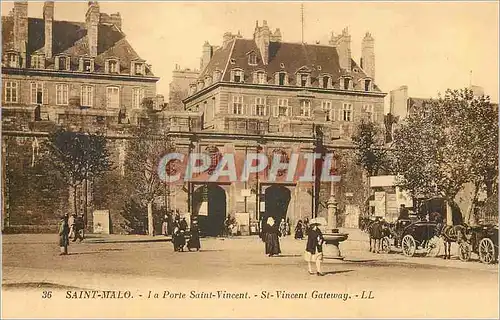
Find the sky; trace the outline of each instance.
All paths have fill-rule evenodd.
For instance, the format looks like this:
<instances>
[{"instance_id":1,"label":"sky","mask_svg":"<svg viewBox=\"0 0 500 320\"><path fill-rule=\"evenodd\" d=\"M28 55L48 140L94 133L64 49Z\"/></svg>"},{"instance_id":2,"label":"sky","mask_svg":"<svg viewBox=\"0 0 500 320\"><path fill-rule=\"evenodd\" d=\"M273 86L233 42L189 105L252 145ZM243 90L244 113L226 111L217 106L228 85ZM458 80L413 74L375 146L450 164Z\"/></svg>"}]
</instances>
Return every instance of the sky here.
<instances>
[{"instance_id":1,"label":"sky","mask_svg":"<svg viewBox=\"0 0 500 320\"><path fill-rule=\"evenodd\" d=\"M351 50L353 58L359 63L362 38L368 30L375 39L376 71L375 81L385 93L407 84L410 96L424 98L435 97L449 88L463 88L472 84L482 86L493 101L498 102L498 89L499 65L498 61L499 35L498 1L488 2L305 2L304 3L304 42L327 44L332 31L338 34L347 26L351 35ZM120 12L122 19L122 28L128 40L140 56L152 65L154 74L161 78L157 87L157 92L168 96L168 86L176 63L183 68L198 68L203 44L207 40L211 45L221 45L223 33L227 31L235 33L240 31L244 38L252 38L256 20L266 20L271 29L280 28L284 42L301 42L301 6L299 2L149 2L99 1L101 12L110 13ZM88 2L64 2L56 1L55 6L55 20L84 21ZM42 17L43 2L29 2L28 13L32 17ZM1 1L2 15L7 15L14 3Z\"/></svg>"}]
</instances>

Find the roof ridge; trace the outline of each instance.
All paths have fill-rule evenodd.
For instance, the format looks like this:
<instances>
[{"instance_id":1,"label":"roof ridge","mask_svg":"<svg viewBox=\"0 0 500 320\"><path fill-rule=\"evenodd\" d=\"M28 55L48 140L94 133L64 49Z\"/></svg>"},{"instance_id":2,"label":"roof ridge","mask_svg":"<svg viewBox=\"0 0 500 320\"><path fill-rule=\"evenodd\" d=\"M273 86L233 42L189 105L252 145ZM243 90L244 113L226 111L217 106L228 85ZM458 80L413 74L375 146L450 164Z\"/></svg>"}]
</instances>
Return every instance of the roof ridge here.
<instances>
[{"instance_id":1,"label":"roof ridge","mask_svg":"<svg viewBox=\"0 0 500 320\"><path fill-rule=\"evenodd\" d=\"M226 65L223 72L221 76L221 80L222 78L223 80L225 75L229 64L234 50L234 48L237 38L234 38L232 42L231 49L229 53L228 58L226 62Z\"/></svg>"}]
</instances>

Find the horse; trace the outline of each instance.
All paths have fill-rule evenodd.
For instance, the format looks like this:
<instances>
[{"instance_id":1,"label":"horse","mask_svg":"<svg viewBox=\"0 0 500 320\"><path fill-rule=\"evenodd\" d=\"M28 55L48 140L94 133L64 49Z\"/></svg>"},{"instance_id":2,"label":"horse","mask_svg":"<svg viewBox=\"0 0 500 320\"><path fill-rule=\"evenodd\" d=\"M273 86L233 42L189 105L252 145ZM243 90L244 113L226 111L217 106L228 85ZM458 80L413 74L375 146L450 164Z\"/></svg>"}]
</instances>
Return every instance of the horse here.
<instances>
[{"instance_id":1,"label":"horse","mask_svg":"<svg viewBox=\"0 0 500 320\"><path fill-rule=\"evenodd\" d=\"M441 222L436 228L440 229L438 235L443 239L444 243L445 251L444 259L451 259L451 244L454 242L460 245L464 241L468 241L470 231L470 227L464 224L460 225L447 225L443 224L440 228Z\"/></svg>"},{"instance_id":2,"label":"horse","mask_svg":"<svg viewBox=\"0 0 500 320\"><path fill-rule=\"evenodd\" d=\"M369 234L370 246L370 252L380 253L381 247L382 239L391 235L391 231L390 224L385 221L377 220L373 221L367 228L367 233ZM372 245L373 242L373 247Z\"/></svg>"}]
</instances>

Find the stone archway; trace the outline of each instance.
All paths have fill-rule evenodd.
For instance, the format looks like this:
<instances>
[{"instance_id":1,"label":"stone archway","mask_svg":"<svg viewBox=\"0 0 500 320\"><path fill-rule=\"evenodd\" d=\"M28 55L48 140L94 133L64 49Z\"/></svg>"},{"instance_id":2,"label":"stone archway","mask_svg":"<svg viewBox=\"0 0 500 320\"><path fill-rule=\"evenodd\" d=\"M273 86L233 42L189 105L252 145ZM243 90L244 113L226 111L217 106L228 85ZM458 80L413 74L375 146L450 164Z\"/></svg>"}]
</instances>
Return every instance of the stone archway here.
<instances>
[{"instance_id":1,"label":"stone archway","mask_svg":"<svg viewBox=\"0 0 500 320\"><path fill-rule=\"evenodd\" d=\"M278 224L282 219L286 220L287 216L288 209L291 199L291 191L287 187L277 184L275 184L265 189L265 212L263 216L264 220L271 216Z\"/></svg>"},{"instance_id":2,"label":"stone archway","mask_svg":"<svg viewBox=\"0 0 500 320\"><path fill-rule=\"evenodd\" d=\"M223 234L224 227L224 223L227 214L226 209L226 193L224 189L215 183L208 183L196 189L193 194L193 215L197 217L201 235L210 236L218 236ZM207 215L199 215L203 202L206 202L207 207Z\"/></svg>"}]
</instances>

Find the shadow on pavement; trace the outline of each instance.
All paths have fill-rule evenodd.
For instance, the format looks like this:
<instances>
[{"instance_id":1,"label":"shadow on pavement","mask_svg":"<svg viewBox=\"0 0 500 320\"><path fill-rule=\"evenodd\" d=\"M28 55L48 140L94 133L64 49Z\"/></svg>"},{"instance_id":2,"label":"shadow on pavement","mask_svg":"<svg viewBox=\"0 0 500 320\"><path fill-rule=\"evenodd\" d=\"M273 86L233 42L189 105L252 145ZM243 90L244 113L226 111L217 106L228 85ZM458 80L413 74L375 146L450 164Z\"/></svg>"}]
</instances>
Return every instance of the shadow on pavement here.
<instances>
[{"instance_id":1,"label":"shadow on pavement","mask_svg":"<svg viewBox=\"0 0 500 320\"><path fill-rule=\"evenodd\" d=\"M355 270L340 270L338 271L328 271L323 273L326 275L330 275L330 274L332 275L337 274L348 273L353 271Z\"/></svg>"},{"instance_id":2,"label":"shadow on pavement","mask_svg":"<svg viewBox=\"0 0 500 320\"><path fill-rule=\"evenodd\" d=\"M167 238L165 239L146 239L126 240L113 240L101 239L97 239L90 241L85 241L85 243L92 244L114 243L143 243L162 242L171 242L171 238Z\"/></svg>"},{"instance_id":3,"label":"shadow on pavement","mask_svg":"<svg viewBox=\"0 0 500 320\"><path fill-rule=\"evenodd\" d=\"M43 290L51 289L54 290L86 290L83 288L71 286L59 285L59 284L44 282L29 282L21 283L23 282L19 283L6 283L2 284L2 289L8 290L23 289L21 290L32 289L38 289L43 288Z\"/></svg>"}]
</instances>

